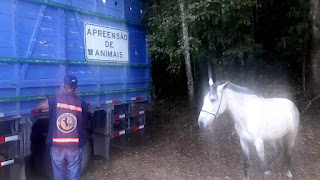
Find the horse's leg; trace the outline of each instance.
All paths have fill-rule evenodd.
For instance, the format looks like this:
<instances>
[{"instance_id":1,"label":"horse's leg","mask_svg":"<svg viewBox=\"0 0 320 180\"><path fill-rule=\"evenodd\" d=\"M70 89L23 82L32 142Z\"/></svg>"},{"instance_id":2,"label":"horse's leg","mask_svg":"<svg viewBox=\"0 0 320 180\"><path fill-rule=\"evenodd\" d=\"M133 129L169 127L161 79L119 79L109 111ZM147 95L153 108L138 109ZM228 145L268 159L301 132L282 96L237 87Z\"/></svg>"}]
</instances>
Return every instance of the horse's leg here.
<instances>
[{"instance_id":1,"label":"horse's leg","mask_svg":"<svg viewBox=\"0 0 320 180\"><path fill-rule=\"evenodd\" d=\"M288 134L284 139L285 155L286 158L285 158L287 165L287 169L286 176L287 176L289 180L292 180L293 174L292 176L291 169L291 159L293 147L295 142L295 138L296 134L290 134L292 133Z\"/></svg>"},{"instance_id":2,"label":"horse's leg","mask_svg":"<svg viewBox=\"0 0 320 180\"><path fill-rule=\"evenodd\" d=\"M271 158L267 165L265 174L270 174L273 166L274 161L279 157L281 150L280 152L279 146L281 146L279 142L275 141L271 141L273 142L270 142L270 144L272 147L274 151L274 153Z\"/></svg>"},{"instance_id":3,"label":"horse's leg","mask_svg":"<svg viewBox=\"0 0 320 180\"><path fill-rule=\"evenodd\" d=\"M248 143L241 139L240 138L240 142L243 155L244 171L244 175L246 180L250 180L249 179L248 171L250 163L249 160L250 162L249 155L249 147Z\"/></svg>"},{"instance_id":4,"label":"horse's leg","mask_svg":"<svg viewBox=\"0 0 320 180\"><path fill-rule=\"evenodd\" d=\"M262 139L256 139L254 143L257 153L259 161L259 168L261 175L261 179L264 180L265 180L265 172L264 157L264 143Z\"/></svg>"}]
</instances>

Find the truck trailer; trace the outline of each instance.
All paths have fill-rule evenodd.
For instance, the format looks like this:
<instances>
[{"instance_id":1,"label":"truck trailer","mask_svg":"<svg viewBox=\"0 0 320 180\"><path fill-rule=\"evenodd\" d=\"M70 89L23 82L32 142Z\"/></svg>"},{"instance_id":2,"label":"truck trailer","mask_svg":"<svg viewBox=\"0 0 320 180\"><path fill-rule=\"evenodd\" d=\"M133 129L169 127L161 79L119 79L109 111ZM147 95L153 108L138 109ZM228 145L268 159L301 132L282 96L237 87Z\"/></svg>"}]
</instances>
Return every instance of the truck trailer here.
<instances>
[{"instance_id":1,"label":"truck trailer","mask_svg":"<svg viewBox=\"0 0 320 180\"><path fill-rule=\"evenodd\" d=\"M29 164L25 163L25 159L35 153L43 153L50 162L49 152L39 152L49 150L44 144L41 149L38 144L45 139L48 126L49 112L45 110L40 112L36 110L37 104L48 97L63 93L63 79L65 75L72 75L77 77L79 86L76 92L89 106L87 126L89 143L84 146L83 169L92 153L109 159L109 148L111 139L134 131L141 131L145 126L145 109L150 100L151 79L150 70L150 61L147 50L145 16L148 4L143 0L1 0L0 5L0 179L26 179L25 170Z\"/></svg>"}]
</instances>

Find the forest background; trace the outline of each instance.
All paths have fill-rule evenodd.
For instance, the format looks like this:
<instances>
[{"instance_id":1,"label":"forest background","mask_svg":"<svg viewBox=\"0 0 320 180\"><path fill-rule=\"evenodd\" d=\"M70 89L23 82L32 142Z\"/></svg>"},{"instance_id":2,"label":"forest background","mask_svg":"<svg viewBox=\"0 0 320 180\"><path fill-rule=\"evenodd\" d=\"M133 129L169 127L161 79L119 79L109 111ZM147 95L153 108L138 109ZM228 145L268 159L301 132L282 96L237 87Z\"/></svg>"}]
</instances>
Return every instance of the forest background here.
<instances>
[{"instance_id":1,"label":"forest background","mask_svg":"<svg viewBox=\"0 0 320 180\"><path fill-rule=\"evenodd\" d=\"M319 0L314 1L302 0L248 0L244 1L240 0L151 0L147 19L149 30L148 40L149 44L149 54L152 60L152 72L154 89L153 98L173 96L188 96L191 101L196 97L201 97L208 85L208 61L212 66L212 72L214 80L229 80L235 83L242 84L249 82L271 83L284 81L292 86L298 91L310 94L319 94L319 88L320 76L317 64L320 56L319 19Z\"/></svg>"}]
</instances>

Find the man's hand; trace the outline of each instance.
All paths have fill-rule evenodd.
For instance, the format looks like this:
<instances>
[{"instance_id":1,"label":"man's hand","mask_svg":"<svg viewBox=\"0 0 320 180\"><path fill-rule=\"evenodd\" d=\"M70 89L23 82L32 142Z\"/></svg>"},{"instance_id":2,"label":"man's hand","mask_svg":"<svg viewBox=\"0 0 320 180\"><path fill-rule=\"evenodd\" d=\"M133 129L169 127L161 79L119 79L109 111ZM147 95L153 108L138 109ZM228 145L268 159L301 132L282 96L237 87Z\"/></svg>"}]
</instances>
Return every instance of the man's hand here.
<instances>
[{"instance_id":1,"label":"man's hand","mask_svg":"<svg viewBox=\"0 0 320 180\"><path fill-rule=\"evenodd\" d=\"M36 110L38 111L42 110L49 109L49 106L48 99L46 99L44 100L37 105Z\"/></svg>"}]
</instances>

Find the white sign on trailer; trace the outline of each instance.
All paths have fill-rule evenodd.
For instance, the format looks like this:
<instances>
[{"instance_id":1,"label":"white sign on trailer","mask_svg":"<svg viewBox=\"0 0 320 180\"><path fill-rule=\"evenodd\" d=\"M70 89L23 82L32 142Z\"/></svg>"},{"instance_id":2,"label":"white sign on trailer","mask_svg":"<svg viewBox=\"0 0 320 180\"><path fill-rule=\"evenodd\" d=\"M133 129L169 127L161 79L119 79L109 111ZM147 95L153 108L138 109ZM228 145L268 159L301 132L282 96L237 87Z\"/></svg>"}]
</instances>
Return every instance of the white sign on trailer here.
<instances>
[{"instance_id":1,"label":"white sign on trailer","mask_svg":"<svg viewBox=\"0 0 320 180\"><path fill-rule=\"evenodd\" d=\"M87 60L103 61L118 62L129 62L129 35L128 31L97 25L86 23L84 24L85 52L85 56Z\"/></svg>"}]
</instances>

